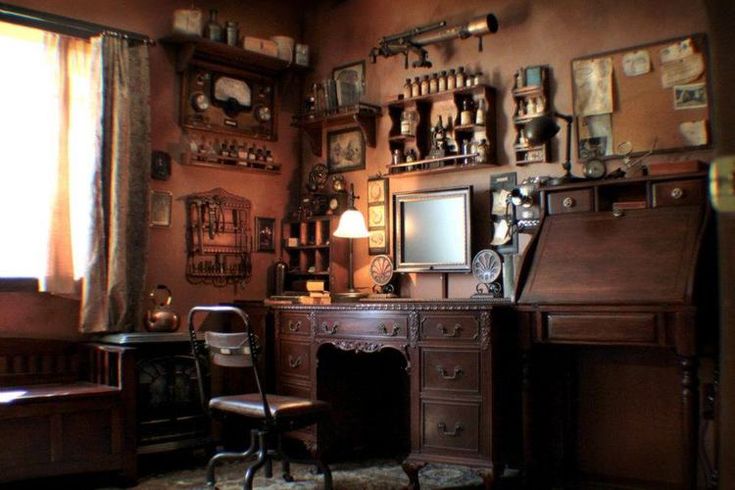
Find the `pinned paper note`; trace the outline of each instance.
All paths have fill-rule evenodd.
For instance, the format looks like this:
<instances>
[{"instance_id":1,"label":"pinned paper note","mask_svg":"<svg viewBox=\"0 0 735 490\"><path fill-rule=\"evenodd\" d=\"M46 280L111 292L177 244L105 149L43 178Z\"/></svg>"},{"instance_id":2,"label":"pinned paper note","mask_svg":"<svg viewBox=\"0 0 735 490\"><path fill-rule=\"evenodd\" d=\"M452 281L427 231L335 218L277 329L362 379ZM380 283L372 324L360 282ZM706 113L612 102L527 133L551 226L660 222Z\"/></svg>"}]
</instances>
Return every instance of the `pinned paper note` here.
<instances>
[{"instance_id":1,"label":"pinned paper note","mask_svg":"<svg viewBox=\"0 0 735 490\"><path fill-rule=\"evenodd\" d=\"M644 74L649 73L651 68L651 62L649 52L648 50L640 50L627 53L623 57L623 70L625 75L629 77L638 76Z\"/></svg>"},{"instance_id":2,"label":"pinned paper note","mask_svg":"<svg viewBox=\"0 0 735 490\"><path fill-rule=\"evenodd\" d=\"M663 48L660 53L661 61L662 64L669 63L673 61L685 58L694 54L694 46L691 38L688 38L669 45Z\"/></svg>"},{"instance_id":3,"label":"pinned paper note","mask_svg":"<svg viewBox=\"0 0 735 490\"><path fill-rule=\"evenodd\" d=\"M708 137L706 121L702 120L701 121L683 122L679 126L679 131L682 136L686 146L700 146L708 144Z\"/></svg>"},{"instance_id":4,"label":"pinned paper note","mask_svg":"<svg viewBox=\"0 0 735 490\"><path fill-rule=\"evenodd\" d=\"M669 88L675 85L683 84L691 82L699 78L705 72L705 65L702 53L696 53L691 56L673 61L662 65L661 70L661 79L663 88Z\"/></svg>"},{"instance_id":5,"label":"pinned paper note","mask_svg":"<svg viewBox=\"0 0 735 490\"><path fill-rule=\"evenodd\" d=\"M508 243L511 239L510 227L509 226L507 220L503 219L496 223L494 231L494 235L490 245L496 246L501 245Z\"/></svg>"},{"instance_id":6,"label":"pinned paper note","mask_svg":"<svg viewBox=\"0 0 735 490\"><path fill-rule=\"evenodd\" d=\"M507 212L507 207L508 197L510 194L508 190L504 189L500 189L499 191L493 192L492 197L492 207L491 214L496 215L505 215Z\"/></svg>"}]
</instances>

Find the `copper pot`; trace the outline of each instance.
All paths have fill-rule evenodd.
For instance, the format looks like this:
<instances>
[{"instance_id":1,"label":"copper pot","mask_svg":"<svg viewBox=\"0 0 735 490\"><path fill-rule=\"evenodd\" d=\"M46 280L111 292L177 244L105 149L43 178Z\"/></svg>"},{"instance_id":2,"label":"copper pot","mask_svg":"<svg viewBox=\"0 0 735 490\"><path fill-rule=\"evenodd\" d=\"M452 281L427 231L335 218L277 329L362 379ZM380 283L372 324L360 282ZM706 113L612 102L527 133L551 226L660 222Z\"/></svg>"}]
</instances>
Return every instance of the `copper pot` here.
<instances>
[{"instance_id":1,"label":"copper pot","mask_svg":"<svg viewBox=\"0 0 735 490\"><path fill-rule=\"evenodd\" d=\"M177 330L179 326L179 316L171 309L172 294L170 289L164 285L158 285L149 294L153 307L146 312L145 327L149 332L173 332ZM160 294L163 291L164 295Z\"/></svg>"}]
</instances>

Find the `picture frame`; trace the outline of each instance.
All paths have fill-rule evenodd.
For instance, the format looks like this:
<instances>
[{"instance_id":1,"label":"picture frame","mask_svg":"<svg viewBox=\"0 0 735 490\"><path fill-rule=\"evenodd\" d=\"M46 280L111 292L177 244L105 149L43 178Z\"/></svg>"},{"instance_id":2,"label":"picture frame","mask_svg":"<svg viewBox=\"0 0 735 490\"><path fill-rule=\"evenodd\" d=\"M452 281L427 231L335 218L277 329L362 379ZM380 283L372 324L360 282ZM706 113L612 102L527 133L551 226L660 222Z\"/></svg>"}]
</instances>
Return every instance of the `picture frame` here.
<instances>
[{"instance_id":1,"label":"picture frame","mask_svg":"<svg viewBox=\"0 0 735 490\"><path fill-rule=\"evenodd\" d=\"M368 241L368 251L369 255L389 254L389 211L388 207L389 189L389 183L387 178L376 176L368 179L367 201L368 207L367 214L367 222L369 234Z\"/></svg>"},{"instance_id":2,"label":"picture frame","mask_svg":"<svg viewBox=\"0 0 735 490\"><path fill-rule=\"evenodd\" d=\"M527 87L542 86L542 66L531 66L525 68L524 72L525 86Z\"/></svg>"},{"instance_id":3,"label":"picture frame","mask_svg":"<svg viewBox=\"0 0 735 490\"><path fill-rule=\"evenodd\" d=\"M152 190L150 196L150 227L171 227L171 215L172 193L164 191L158 191Z\"/></svg>"},{"instance_id":4,"label":"picture frame","mask_svg":"<svg viewBox=\"0 0 735 490\"><path fill-rule=\"evenodd\" d=\"M366 87L365 78L365 61L362 60L339 66L334 68L332 74L332 78L335 82L336 88L337 103L339 107L355 105L359 104L360 98L365 92Z\"/></svg>"},{"instance_id":5,"label":"picture frame","mask_svg":"<svg viewBox=\"0 0 735 490\"><path fill-rule=\"evenodd\" d=\"M328 150L327 165L329 173L336 173L364 169L365 167L365 141L362 132L359 128L349 128L340 130L327 132L327 144Z\"/></svg>"},{"instance_id":6,"label":"picture frame","mask_svg":"<svg viewBox=\"0 0 735 490\"><path fill-rule=\"evenodd\" d=\"M255 230L256 252L275 253L275 239L276 237L275 218L267 217L255 217Z\"/></svg>"}]
</instances>

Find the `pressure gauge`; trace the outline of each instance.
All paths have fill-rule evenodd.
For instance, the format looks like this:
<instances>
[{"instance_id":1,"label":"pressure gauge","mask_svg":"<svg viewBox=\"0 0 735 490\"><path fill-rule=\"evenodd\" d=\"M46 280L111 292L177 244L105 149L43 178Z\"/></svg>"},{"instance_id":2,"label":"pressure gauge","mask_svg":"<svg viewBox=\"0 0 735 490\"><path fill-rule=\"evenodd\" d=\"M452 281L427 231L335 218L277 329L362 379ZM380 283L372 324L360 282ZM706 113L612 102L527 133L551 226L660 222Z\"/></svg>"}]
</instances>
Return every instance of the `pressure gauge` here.
<instances>
[{"instance_id":1,"label":"pressure gauge","mask_svg":"<svg viewBox=\"0 0 735 490\"><path fill-rule=\"evenodd\" d=\"M213 95L214 100L224 106L226 113L232 117L236 115L243 110L251 107L252 103L251 96L251 88L245 81L225 76L221 76L215 80L214 84Z\"/></svg>"},{"instance_id":2,"label":"pressure gauge","mask_svg":"<svg viewBox=\"0 0 735 490\"><path fill-rule=\"evenodd\" d=\"M210 105L210 101L208 96L202 92L195 92L191 94L190 100L191 104L195 111L199 112L203 112L207 110Z\"/></svg>"}]
</instances>

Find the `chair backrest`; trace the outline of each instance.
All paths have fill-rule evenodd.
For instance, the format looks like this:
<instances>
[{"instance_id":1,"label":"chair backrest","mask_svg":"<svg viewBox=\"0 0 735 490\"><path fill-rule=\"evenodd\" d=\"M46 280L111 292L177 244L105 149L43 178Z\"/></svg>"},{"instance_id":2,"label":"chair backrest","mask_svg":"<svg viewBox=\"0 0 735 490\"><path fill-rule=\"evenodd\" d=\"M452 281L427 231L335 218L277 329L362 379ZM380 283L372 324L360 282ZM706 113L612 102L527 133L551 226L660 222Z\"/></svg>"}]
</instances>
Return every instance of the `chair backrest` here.
<instances>
[{"instance_id":1,"label":"chair backrest","mask_svg":"<svg viewBox=\"0 0 735 490\"><path fill-rule=\"evenodd\" d=\"M257 353L254 343L254 337L247 314L239 308L234 306L198 306L191 309L188 316L188 325L190 338L197 371L199 390L205 411L208 407L208 401L204 384L204 369L202 365L204 358L208 358L211 364L227 368L252 368L258 390L261 396L266 420L271 421L270 412L266 394L263 388L255 357ZM195 316L201 313L214 313L234 315L240 317L245 327L245 332L224 333L209 330L204 332L204 347L197 337L194 320Z\"/></svg>"}]
</instances>

